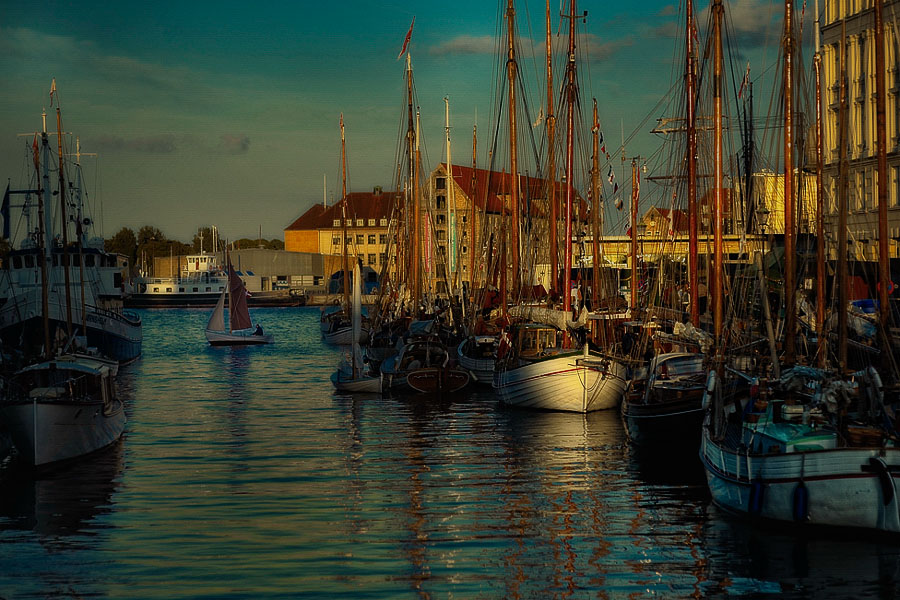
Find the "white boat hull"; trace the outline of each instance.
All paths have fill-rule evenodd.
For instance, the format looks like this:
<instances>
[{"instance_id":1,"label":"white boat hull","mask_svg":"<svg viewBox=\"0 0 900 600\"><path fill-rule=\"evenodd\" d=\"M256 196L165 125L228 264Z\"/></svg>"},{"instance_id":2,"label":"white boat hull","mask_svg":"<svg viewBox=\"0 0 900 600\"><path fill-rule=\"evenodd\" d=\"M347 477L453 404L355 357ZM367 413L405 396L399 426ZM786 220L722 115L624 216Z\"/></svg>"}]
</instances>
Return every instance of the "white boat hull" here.
<instances>
[{"instance_id":1,"label":"white boat hull","mask_svg":"<svg viewBox=\"0 0 900 600\"><path fill-rule=\"evenodd\" d=\"M49 402L34 400L30 402L22 402L4 405L0 411L21 458L29 465L39 467L62 461L76 458L104 448L119 439L125 429L126 417L122 403L117 400L112 402L108 411L104 412L103 402Z\"/></svg>"},{"instance_id":2,"label":"white boat hull","mask_svg":"<svg viewBox=\"0 0 900 600\"><path fill-rule=\"evenodd\" d=\"M349 326L344 328L340 328L333 332L323 333L323 338L325 342L331 345L352 345L353 341L353 334L352 327ZM357 343L362 344L367 344L369 337L369 331L366 329L362 329L359 336Z\"/></svg>"},{"instance_id":3,"label":"white boat hull","mask_svg":"<svg viewBox=\"0 0 900 600\"><path fill-rule=\"evenodd\" d=\"M619 406L626 388L626 368L615 360L607 360L592 356L587 359L579 352L542 360L507 370L500 370L494 373L493 384L503 404L526 408L584 413L592 411L612 409Z\"/></svg>"},{"instance_id":4,"label":"white boat hull","mask_svg":"<svg viewBox=\"0 0 900 600\"><path fill-rule=\"evenodd\" d=\"M207 330L205 330L206 338L211 345L254 345L269 344L274 342L274 336L271 334L257 335L250 331L243 333L239 331L232 332L222 331Z\"/></svg>"},{"instance_id":5,"label":"white boat hull","mask_svg":"<svg viewBox=\"0 0 900 600\"><path fill-rule=\"evenodd\" d=\"M382 376L373 377L367 376L361 376L354 378L350 375L340 370L336 370L331 376L331 380L336 390L341 392L356 393L382 393Z\"/></svg>"},{"instance_id":6,"label":"white boat hull","mask_svg":"<svg viewBox=\"0 0 900 600\"><path fill-rule=\"evenodd\" d=\"M789 523L835 527L859 528L900 534L900 502L898 498L897 479L900 474L900 448L868 448L848 447L767 455L740 454L713 441L705 429L700 451L713 501L722 508L743 515ZM805 491L797 492L802 483Z\"/></svg>"}]
</instances>

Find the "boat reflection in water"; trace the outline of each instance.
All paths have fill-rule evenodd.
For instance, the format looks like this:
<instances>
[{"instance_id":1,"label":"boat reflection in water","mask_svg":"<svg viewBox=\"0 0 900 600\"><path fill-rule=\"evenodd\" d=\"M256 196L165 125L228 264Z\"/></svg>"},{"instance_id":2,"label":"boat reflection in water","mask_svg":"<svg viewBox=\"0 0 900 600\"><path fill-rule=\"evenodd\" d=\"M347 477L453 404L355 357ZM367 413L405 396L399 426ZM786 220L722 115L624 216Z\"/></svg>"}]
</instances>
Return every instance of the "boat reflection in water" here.
<instances>
[{"instance_id":1,"label":"boat reflection in water","mask_svg":"<svg viewBox=\"0 0 900 600\"><path fill-rule=\"evenodd\" d=\"M31 478L29 474L9 473L0 481L3 491L0 495L0 529L17 529L33 531L39 535L41 542L49 547L78 545L78 537L98 535L98 530L106 528L101 519L115 510L113 498L121 483L124 460L124 440L120 439L107 448L80 460L43 473L39 478ZM93 542L85 542L84 546L93 546Z\"/></svg>"}]
</instances>

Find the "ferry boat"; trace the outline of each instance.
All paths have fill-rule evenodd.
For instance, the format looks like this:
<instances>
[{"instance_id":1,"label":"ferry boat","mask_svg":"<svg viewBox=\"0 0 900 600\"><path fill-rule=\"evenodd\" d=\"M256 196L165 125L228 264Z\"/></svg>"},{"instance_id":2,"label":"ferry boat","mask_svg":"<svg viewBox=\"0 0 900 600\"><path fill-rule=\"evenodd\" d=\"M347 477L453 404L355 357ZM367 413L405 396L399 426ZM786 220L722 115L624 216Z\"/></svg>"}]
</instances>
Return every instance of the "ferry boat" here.
<instances>
[{"instance_id":1,"label":"ferry boat","mask_svg":"<svg viewBox=\"0 0 900 600\"><path fill-rule=\"evenodd\" d=\"M220 295L228 284L227 272L219 266L217 256L211 253L202 252L194 255L188 255L179 275L174 277L136 277L133 283L133 292L126 300L126 305L133 308L176 307L214 307Z\"/></svg>"}]
</instances>

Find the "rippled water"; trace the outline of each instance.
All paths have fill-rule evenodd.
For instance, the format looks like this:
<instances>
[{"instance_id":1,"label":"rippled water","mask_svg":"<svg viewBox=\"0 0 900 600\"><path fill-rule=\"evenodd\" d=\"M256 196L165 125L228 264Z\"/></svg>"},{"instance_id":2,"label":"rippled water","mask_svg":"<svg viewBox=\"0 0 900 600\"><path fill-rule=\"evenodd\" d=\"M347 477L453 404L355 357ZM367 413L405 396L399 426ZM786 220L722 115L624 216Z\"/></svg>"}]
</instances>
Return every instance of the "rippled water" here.
<instances>
[{"instance_id":1,"label":"rippled water","mask_svg":"<svg viewBox=\"0 0 900 600\"><path fill-rule=\"evenodd\" d=\"M256 309L253 316L277 337L268 348L208 348L202 333L208 314L203 310L144 311L144 358L120 371L119 385L130 419L124 439L108 451L35 481L6 475L0 486L0 598L295 598L434 598L807 597L894 598L900 594L900 545L855 538L801 537L736 521L712 508L696 456L638 456L629 447L617 412L575 415L502 409L491 392L476 391L448 399L335 395L328 378L339 354L319 341L317 309Z\"/></svg>"}]
</instances>

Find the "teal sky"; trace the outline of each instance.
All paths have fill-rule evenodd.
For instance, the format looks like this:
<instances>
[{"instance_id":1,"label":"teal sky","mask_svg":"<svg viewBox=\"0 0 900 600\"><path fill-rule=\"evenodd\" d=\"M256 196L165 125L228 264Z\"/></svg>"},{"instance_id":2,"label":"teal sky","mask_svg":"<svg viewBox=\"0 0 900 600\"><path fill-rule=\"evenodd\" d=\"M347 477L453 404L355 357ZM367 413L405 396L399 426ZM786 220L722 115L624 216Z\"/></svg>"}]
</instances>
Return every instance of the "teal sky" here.
<instances>
[{"instance_id":1,"label":"teal sky","mask_svg":"<svg viewBox=\"0 0 900 600\"><path fill-rule=\"evenodd\" d=\"M496 44L502 3L483 0L454 2L347 2L15 2L0 0L0 166L15 188L28 174L23 133L39 129L51 82L56 77L65 130L80 136L83 151L100 155L83 159L90 194L103 208L94 215L108 237L122 227L157 226L170 237L188 240L199 227L216 225L225 238L256 237L281 238L283 229L323 196L323 176L327 178L328 198L340 196L339 114L345 114L350 191L391 188L404 97L403 62L396 59L412 18L416 19L411 44L427 171L444 159L444 96L450 99L454 162L470 162L472 125L479 124L479 146L486 145L494 109L499 59ZM584 0L577 9L589 11L581 40L587 59L581 70L583 98L597 98L608 146L619 145L623 129L630 140L627 155L650 155L659 142L649 132L666 107L653 108L669 91L683 67L673 64L683 5L662 0L617 3ZM777 58L782 4L765 0L725 2L741 47L760 64L754 75ZM540 86L545 0L517 2L519 33L536 54L519 58L534 108L545 102ZM48 128L55 131L55 114L49 115Z\"/></svg>"}]
</instances>

